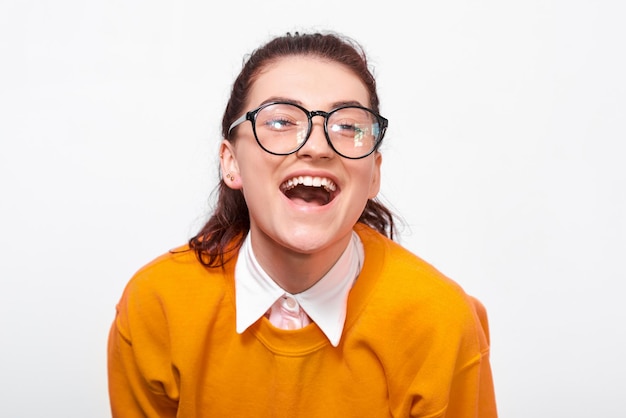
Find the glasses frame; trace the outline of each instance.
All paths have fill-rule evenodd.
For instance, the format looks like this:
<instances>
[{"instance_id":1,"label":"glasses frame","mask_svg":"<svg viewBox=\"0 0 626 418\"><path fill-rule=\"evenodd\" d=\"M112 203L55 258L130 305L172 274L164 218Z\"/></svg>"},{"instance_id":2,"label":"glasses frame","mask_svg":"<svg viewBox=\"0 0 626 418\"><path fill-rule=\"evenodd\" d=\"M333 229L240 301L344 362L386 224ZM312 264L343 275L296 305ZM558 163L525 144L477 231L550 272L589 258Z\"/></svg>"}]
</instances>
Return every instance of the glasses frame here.
<instances>
[{"instance_id":1,"label":"glasses frame","mask_svg":"<svg viewBox=\"0 0 626 418\"><path fill-rule=\"evenodd\" d=\"M285 156L295 153L301 149L306 143L310 137L313 125L313 117L319 116L324 118L324 132L327 143L334 152L344 158L355 160L361 159L370 155L378 149L382 141L388 126L388 120L376 112L366 107L355 105L350 105L340 106L327 112L319 110L311 111L295 103L282 101L274 101L266 103L255 109L247 112L232 123L229 128L228 132L229 138L231 132L234 128L247 121L251 122L254 135L256 142L263 150L272 155ZM256 128L256 121L258 113L265 108L274 105L282 105L290 105L300 109L307 116L308 122L307 134L304 140L292 151L285 153L278 153L269 150L262 145L257 135ZM338 151L334 146L330 138L328 130L328 121L331 115L345 108L352 108L366 110L376 117L379 125L379 134L375 144L369 152L363 156L355 157L346 156Z\"/></svg>"}]
</instances>

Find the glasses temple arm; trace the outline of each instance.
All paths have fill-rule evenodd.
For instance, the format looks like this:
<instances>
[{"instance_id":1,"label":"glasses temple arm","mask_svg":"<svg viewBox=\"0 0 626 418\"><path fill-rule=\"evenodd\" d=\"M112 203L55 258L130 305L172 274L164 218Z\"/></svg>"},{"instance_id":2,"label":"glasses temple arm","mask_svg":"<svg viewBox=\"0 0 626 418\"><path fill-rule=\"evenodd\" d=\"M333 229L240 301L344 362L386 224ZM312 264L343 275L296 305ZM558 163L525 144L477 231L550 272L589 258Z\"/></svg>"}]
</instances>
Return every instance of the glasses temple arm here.
<instances>
[{"instance_id":1,"label":"glasses temple arm","mask_svg":"<svg viewBox=\"0 0 626 418\"><path fill-rule=\"evenodd\" d=\"M233 122L230 126L228 130L228 134L230 134L230 133L234 128L247 120L248 120L248 113L246 113Z\"/></svg>"}]
</instances>

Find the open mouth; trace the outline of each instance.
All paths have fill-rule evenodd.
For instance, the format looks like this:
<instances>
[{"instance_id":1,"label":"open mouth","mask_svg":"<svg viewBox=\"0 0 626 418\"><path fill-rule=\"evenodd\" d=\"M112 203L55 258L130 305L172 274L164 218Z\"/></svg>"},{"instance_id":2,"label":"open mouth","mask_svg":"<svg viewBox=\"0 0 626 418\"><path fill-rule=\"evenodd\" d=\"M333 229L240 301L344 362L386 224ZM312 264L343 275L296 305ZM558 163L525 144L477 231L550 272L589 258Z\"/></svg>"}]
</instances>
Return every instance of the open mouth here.
<instances>
[{"instance_id":1,"label":"open mouth","mask_svg":"<svg viewBox=\"0 0 626 418\"><path fill-rule=\"evenodd\" d=\"M311 205L324 206L332 201L336 194L337 186L332 180L324 177L302 176L297 176L286 181L279 187L285 196L295 203L302 205Z\"/></svg>"}]
</instances>

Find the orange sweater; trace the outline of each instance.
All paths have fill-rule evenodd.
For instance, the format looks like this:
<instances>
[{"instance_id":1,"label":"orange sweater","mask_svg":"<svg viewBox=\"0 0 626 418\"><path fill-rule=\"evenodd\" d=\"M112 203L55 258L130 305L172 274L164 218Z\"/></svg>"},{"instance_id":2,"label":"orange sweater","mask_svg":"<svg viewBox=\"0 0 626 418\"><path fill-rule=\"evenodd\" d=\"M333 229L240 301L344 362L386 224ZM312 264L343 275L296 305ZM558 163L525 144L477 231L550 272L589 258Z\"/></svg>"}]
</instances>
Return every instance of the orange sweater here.
<instances>
[{"instance_id":1,"label":"orange sweater","mask_svg":"<svg viewBox=\"0 0 626 418\"><path fill-rule=\"evenodd\" d=\"M464 293L460 287L423 261L371 229L358 224L356 228L364 244L365 258L363 269L350 293L344 334L338 347L334 348L315 324L293 331L278 330L263 317L241 335L235 332L234 259L222 269L207 269L197 261L192 250L165 254L140 270L129 283L117 307L117 315L110 332L108 354L110 400L114 418L151 417L199 418L204 417L276 417L280 418L335 417L414 417L491 418L497 416L491 375L486 319L481 305Z\"/></svg>"}]
</instances>

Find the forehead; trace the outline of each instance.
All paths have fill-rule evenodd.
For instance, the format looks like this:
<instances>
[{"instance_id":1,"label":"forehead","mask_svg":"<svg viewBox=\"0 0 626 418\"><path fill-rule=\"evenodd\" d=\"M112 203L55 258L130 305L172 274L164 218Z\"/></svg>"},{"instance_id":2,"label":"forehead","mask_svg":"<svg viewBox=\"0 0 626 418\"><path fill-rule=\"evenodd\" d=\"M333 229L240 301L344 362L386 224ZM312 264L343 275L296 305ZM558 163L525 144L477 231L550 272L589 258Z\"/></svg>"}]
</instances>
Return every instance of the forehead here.
<instances>
[{"instance_id":1,"label":"forehead","mask_svg":"<svg viewBox=\"0 0 626 418\"><path fill-rule=\"evenodd\" d=\"M256 107L265 102L277 99L286 99L295 101L310 109L327 110L335 103L356 101L365 106L369 106L369 94L367 88L358 75L345 65L317 57L303 56L291 56L278 59L269 64L257 75L250 89L247 102L250 107Z\"/></svg>"}]
</instances>

